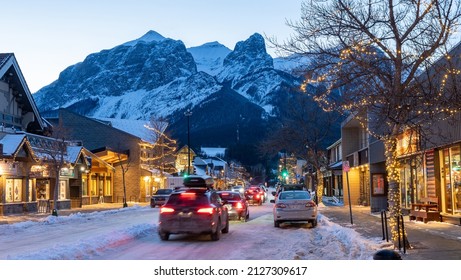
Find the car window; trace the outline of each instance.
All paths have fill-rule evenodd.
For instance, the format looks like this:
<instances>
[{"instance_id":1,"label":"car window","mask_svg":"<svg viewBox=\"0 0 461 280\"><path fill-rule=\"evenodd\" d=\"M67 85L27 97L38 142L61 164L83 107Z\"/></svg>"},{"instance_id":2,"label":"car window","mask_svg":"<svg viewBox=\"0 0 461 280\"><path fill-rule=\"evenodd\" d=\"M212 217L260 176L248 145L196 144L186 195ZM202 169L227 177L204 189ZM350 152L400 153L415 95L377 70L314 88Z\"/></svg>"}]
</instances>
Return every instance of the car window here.
<instances>
[{"instance_id":1,"label":"car window","mask_svg":"<svg viewBox=\"0 0 461 280\"><path fill-rule=\"evenodd\" d=\"M219 197L220 196L222 200L240 200L241 198L239 194L238 193L224 192L223 193L219 193Z\"/></svg>"},{"instance_id":2,"label":"car window","mask_svg":"<svg viewBox=\"0 0 461 280\"><path fill-rule=\"evenodd\" d=\"M279 197L279 199L285 200L296 199L311 199L310 194L307 192L282 192Z\"/></svg>"},{"instance_id":3,"label":"car window","mask_svg":"<svg viewBox=\"0 0 461 280\"><path fill-rule=\"evenodd\" d=\"M208 199L206 195L202 193L181 193L177 194L172 194L168 200L167 204L169 205L178 206L195 206L204 205L208 204Z\"/></svg>"},{"instance_id":4,"label":"car window","mask_svg":"<svg viewBox=\"0 0 461 280\"><path fill-rule=\"evenodd\" d=\"M161 189L157 190L155 194L158 195L164 195L171 194L173 190L171 189Z\"/></svg>"}]
</instances>

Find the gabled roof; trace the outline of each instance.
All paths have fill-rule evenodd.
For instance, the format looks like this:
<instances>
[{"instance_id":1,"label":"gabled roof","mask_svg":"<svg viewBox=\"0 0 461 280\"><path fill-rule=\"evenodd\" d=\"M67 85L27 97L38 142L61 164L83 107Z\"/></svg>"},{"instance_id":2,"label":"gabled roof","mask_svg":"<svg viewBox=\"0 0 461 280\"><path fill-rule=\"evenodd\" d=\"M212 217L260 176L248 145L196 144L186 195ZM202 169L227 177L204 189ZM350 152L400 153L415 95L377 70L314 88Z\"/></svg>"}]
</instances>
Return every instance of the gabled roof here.
<instances>
[{"instance_id":1,"label":"gabled roof","mask_svg":"<svg viewBox=\"0 0 461 280\"><path fill-rule=\"evenodd\" d=\"M213 157L209 158L203 159L207 164L213 164L214 167L220 166L224 167L223 166L227 165L227 162L217 157Z\"/></svg>"},{"instance_id":2,"label":"gabled roof","mask_svg":"<svg viewBox=\"0 0 461 280\"><path fill-rule=\"evenodd\" d=\"M10 85L17 94L16 97L22 105L24 110L28 112L33 112L35 117L35 121L38 126L36 129L43 131L46 126L43 121L37 108L35 102L24 78L17 61L13 53L0 53L0 79L4 78L7 79Z\"/></svg>"},{"instance_id":3,"label":"gabled roof","mask_svg":"<svg viewBox=\"0 0 461 280\"><path fill-rule=\"evenodd\" d=\"M12 157L12 158L16 157L21 150L23 148L27 149L34 159L35 159L35 155L33 150L25 134L5 134L0 140L0 144L4 145L3 146L3 157Z\"/></svg>"},{"instance_id":4,"label":"gabled roof","mask_svg":"<svg viewBox=\"0 0 461 280\"><path fill-rule=\"evenodd\" d=\"M198 166L206 166L207 164L203 159L199 157L195 157L193 161L193 165Z\"/></svg>"}]
</instances>

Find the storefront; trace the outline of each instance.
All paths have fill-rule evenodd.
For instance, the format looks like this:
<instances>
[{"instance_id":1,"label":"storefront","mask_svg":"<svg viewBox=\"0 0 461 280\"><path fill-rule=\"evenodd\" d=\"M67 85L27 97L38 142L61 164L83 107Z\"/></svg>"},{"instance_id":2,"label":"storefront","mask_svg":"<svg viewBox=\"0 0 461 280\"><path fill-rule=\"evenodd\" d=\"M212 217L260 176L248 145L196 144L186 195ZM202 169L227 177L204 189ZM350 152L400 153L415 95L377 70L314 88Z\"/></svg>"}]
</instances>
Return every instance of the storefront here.
<instances>
[{"instance_id":1,"label":"storefront","mask_svg":"<svg viewBox=\"0 0 461 280\"><path fill-rule=\"evenodd\" d=\"M84 148L83 153L86 164L81 166L81 175L80 179L81 185L81 193L82 205L86 205L102 203L110 203L114 202L114 174L115 168L91 152Z\"/></svg>"},{"instance_id":2,"label":"storefront","mask_svg":"<svg viewBox=\"0 0 461 280\"><path fill-rule=\"evenodd\" d=\"M35 212L37 208L36 204L33 200L32 191L33 193L33 186L30 180L27 182L27 172L26 172L28 164L24 162L5 160L0 161L0 214L4 215L11 214L17 214L25 212Z\"/></svg>"},{"instance_id":3,"label":"storefront","mask_svg":"<svg viewBox=\"0 0 461 280\"><path fill-rule=\"evenodd\" d=\"M425 174L425 158L423 154L418 155L414 155L400 159L400 181L401 207L405 209L410 209L412 203L419 202L421 198L427 197Z\"/></svg>"},{"instance_id":4,"label":"storefront","mask_svg":"<svg viewBox=\"0 0 461 280\"><path fill-rule=\"evenodd\" d=\"M440 180L441 188L440 193L441 209L442 213L461 217L461 144L458 143L450 147L444 148L439 150L440 172L441 176Z\"/></svg>"}]
</instances>

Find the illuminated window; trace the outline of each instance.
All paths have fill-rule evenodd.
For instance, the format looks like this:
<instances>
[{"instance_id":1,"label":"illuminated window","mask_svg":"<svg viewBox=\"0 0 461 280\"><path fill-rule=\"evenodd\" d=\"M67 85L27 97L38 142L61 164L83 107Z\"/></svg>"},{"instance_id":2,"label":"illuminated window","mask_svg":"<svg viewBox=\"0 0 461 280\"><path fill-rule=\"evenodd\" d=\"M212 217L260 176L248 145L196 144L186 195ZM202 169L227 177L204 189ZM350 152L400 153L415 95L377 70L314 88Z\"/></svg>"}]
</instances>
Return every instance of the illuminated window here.
<instances>
[{"instance_id":1,"label":"illuminated window","mask_svg":"<svg viewBox=\"0 0 461 280\"><path fill-rule=\"evenodd\" d=\"M105 195L112 195L112 188L111 177L106 177L105 184Z\"/></svg>"},{"instance_id":2,"label":"illuminated window","mask_svg":"<svg viewBox=\"0 0 461 280\"><path fill-rule=\"evenodd\" d=\"M82 178L82 196L88 196L88 187L87 180L86 178Z\"/></svg>"},{"instance_id":3,"label":"illuminated window","mask_svg":"<svg viewBox=\"0 0 461 280\"><path fill-rule=\"evenodd\" d=\"M18 202L22 201L22 196L23 188L22 179L6 179L6 202Z\"/></svg>"}]
</instances>

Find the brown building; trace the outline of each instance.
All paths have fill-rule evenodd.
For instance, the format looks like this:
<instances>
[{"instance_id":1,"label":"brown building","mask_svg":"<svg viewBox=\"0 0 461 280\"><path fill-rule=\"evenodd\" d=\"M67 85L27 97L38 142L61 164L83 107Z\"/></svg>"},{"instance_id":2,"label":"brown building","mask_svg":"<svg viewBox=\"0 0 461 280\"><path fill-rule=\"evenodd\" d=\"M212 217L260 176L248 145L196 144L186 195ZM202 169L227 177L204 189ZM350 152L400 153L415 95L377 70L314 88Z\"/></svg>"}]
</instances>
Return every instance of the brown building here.
<instances>
[{"instance_id":1,"label":"brown building","mask_svg":"<svg viewBox=\"0 0 461 280\"><path fill-rule=\"evenodd\" d=\"M158 188L157 183L163 181L157 178L158 173L149 163L154 151L155 137L144 125L149 125L146 121L127 120L103 118L97 119L83 116L61 108L55 118L47 118L51 123L60 124L66 129L73 139L80 139L84 146L100 159L114 167L113 175L107 169L99 171L93 170L88 179L87 196L92 195L91 190L97 190L111 182L113 189L110 195L105 196L105 202L144 202L149 200L154 189ZM92 199L83 203L95 203Z\"/></svg>"}]
</instances>

